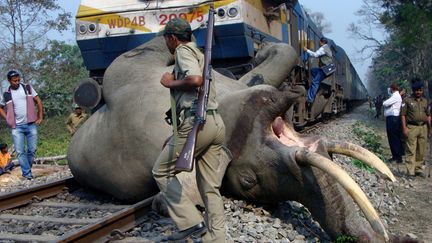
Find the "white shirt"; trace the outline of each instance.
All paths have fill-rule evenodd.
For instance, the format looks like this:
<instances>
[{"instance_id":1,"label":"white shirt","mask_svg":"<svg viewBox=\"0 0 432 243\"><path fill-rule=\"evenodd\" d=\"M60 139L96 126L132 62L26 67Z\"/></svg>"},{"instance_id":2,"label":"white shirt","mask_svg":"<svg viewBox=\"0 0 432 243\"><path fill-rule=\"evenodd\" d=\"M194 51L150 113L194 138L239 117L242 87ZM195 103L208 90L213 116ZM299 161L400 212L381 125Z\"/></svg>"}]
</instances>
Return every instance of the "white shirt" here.
<instances>
[{"instance_id":1,"label":"white shirt","mask_svg":"<svg viewBox=\"0 0 432 243\"><path fill-rule=\"evenodd\" d=\"M332 57L332 53L328 44L323 44L318 50L314 52L308 49L307 52L310 55L316 58L326 55L330 57Z\"/></svg>"},{"instance_id":2,"label":"white shirt","mask_svg":"<svg viewBox=\"0 0 432 243\"><path fill-rule=\"evenodd\" d=\"M384 115L385 117L390 116L399 116L402 103L402 99L399 93L399 91L394 91L396 92L392 93L391 97L383 102L384 110Z\"/></svg>"},{"instance_id":3,"label":"white shirt","mask_svg":"<svg viewBox=\"0 0 432 243\"><path fill-rule=\"evenodd\" d=\"M23 87L20 82L19 87L19 88L15 90L11 88L10 90L11 92L14 110L15 114L16 124L17 125L27 124L27 101L25 92ZM34 90L32 86L31 85L32 96L35 97L39 94ZM3 95L1 95L0 101L0 105L5 106L5 104Z\"/></svg>"},{"instance_id":4,"label":"white shirt","mask_svg":"<svg viewBox=\"0 0 432 243\"><path fill-rule=\"evenodd\" d=\"M322 56L326 54L324 48L324 46L321 46L318 50L314 52L308 49L307 52L310 55L314 57L318 57Z\"/></svg>"}]
</instances>

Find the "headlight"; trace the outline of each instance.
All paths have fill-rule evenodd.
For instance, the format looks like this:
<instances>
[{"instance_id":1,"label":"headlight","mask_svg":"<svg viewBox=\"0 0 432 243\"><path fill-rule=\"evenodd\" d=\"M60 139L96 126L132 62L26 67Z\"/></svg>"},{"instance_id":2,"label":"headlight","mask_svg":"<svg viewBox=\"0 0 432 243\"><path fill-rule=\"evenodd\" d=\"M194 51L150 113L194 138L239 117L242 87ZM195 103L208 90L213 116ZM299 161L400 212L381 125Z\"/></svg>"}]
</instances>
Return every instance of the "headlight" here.
<instances>
[{"instance_id":1,"label":"headlight","mask_svg":"<svg viewBox=\"0 0 432 243\"><path fill-rule=\"evenodd\" d=\"M90 33L94 33L96 30L97 29L96 24L92 23L91 23L88 28L88 29Z\"/></svg>"},{"instance_id":2,"label":"headlight","mask_svg":"<svg viewBox=\"0 0 432 243\"><path fill-rule=\"evenodd\" d=\"M219 8L217 12L217 14L220 18L224 18L225 16L225 10L221 8Z\"/></svg>"},{"instance_id":3,"label":"headlight","mask_svg":"<svg viewBox=\"0 0 432 243\"><path fill-rule=\"evenodd\" d=\"M235 7L233 7L229 9L227 15L232 18L237 16L238 14L238 9Z\"/></svg>"},{"instance_id":4,"label":"headlight","mask_svg":"<svg viewBox=\"0 0 432 243\"><path fill-rule=\"evenodd\" d=\"M82 23L79 27L79 33L81 34L85 34L87 31L87 26L83 24Z\"/></svg>"}]
</instances>

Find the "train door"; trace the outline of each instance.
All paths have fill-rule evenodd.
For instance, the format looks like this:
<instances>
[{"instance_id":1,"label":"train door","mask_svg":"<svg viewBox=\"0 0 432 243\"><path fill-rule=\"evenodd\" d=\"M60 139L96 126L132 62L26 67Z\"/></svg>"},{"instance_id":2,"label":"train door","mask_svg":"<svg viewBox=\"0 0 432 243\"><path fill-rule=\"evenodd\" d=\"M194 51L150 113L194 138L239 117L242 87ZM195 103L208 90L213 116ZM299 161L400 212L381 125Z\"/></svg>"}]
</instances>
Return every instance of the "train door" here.
<instances>
[{"instance_id":1,"label":"train door","mask_svg":"<svg viewBox=\"0 0 432 243\"><path fill-rule=\"evenodd\" d=\"M291 8L290 15L291 36L291 45L296 51L301 60L300 66L297 67L291 80L292 84L298 86L305 87L305 83L307 82L305 70L305 62L304 58L305 54L302 47L306 44L307 38L305 31L305 20L301 12L300 13L301 9L296 6ZM294 125L297 129L301 129L307 122L305 119L307 111L305 106L306 98L304 96L302 100L301 98L298 103L293 104L292 109L292 121ZM306 87L305 90L306 93Z\"/></svg>"},{"instance_id":2,"label":"train door","mask_svg":"<svg viewBox=\"0 0 432 243\"><path fill-rule=\"evenodd\" d=\"M290 14L289 20L290 32L290 40L291 45L297 52L298 56L300 56L301 52L299 34L298 36L299 24L299 17L294 10L294 9L291 8L289 12Z\"/></svg>"}]
</instances>

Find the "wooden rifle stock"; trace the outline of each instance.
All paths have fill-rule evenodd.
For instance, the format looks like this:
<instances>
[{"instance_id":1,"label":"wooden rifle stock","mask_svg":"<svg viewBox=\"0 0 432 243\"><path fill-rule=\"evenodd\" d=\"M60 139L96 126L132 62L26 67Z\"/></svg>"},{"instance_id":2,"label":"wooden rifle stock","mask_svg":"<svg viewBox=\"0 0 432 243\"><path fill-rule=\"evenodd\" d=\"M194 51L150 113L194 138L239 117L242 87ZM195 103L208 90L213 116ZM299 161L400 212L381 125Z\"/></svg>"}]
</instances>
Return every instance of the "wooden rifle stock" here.
<instances>
[{"instance_id":1,"label":"wooden rifle stock","mask_svg":"<svg viewBox=\"0 0 432 243\"><path fill-rule=\"evenodd\" d=\"M187 139L181 152L179 156L176 161L175 170L179 172L182 171L189 171L189 172L193 170L194 157L195 149L196 145L197 135L202 125L205 123L206 117L207 106L210 88L211 76L211 67L210 63L211 59L212 44L213 38L214 18L215 10L211 5L209 11L204 56L203 84L200 88L200 90L198 98L196 114L195 115L195 119L192 130L189 133Z\"/></svg>"}]
</instances>

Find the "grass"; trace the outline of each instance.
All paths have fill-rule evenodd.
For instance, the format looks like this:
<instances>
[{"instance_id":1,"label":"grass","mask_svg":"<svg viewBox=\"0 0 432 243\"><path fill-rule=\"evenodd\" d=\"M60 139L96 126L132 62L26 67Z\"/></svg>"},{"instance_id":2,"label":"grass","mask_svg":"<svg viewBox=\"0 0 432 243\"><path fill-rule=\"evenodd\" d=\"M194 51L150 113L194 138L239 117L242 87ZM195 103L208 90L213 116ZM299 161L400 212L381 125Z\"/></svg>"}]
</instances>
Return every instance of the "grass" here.
<instances>
[{"instance_id":1,"label":"grass","mask_svg":"<svg viewBox=\"0 0 432 243\"><path fill-rule=\"evenodd\" d=\"M375 169L365 164L361 161L356 159L354 159L350 161L356 166L356 167L367 171L371 173L372 173L376 170Z\"/></svg>"},{"instance_id":2,"label":"grass","mask_svg":"<svg viewBox=\"0 0 432 243\"><path fill-rule=\"evenodd\" d=\"M353 243L357 242L357 241L356 237L345 235L340 235L342 236L338 236L335 242L336 243Z\"/></svg>"},{"instance_id":3,"label":"grass","mask_svg":"<svg viewBox=\"0 0 432 243\"><path fill-rule=\"evenodd\" d=\"M37 150L36 157L46 157L59 155L63 155L67 153L70 137L65 125L66 120L68 116L59 116L45 119L38 128L38 146ZM12 142L11 133L4 120L0 121L0 143L7 143L10 148L13 144ZM65 163L65 161L61 161L59 164Z\"/></svg>"},{"instance_id":4,"label":"grass","mask_svg":"<svg viewBox=\"0 0 432 243\"><path fill-rule=\"evenodd\" d=\"M376 155L382 160L385 161L385 158L382 145L381 142L381 137L370 127L369 127L365 124L359 121L358 121L351 127L353 127L353 131L356 136L361 139L363 143L362 145L367 149L372 152ZM355 166L366 170L370 172L374 172L374 169L357 160L352 160Z\"/></svg>"}]
</instances>

